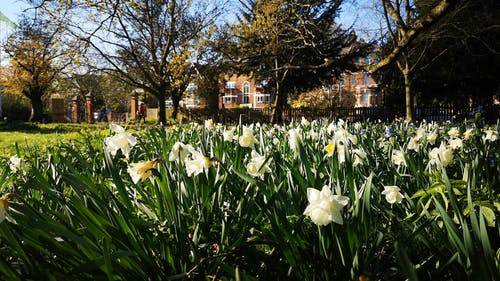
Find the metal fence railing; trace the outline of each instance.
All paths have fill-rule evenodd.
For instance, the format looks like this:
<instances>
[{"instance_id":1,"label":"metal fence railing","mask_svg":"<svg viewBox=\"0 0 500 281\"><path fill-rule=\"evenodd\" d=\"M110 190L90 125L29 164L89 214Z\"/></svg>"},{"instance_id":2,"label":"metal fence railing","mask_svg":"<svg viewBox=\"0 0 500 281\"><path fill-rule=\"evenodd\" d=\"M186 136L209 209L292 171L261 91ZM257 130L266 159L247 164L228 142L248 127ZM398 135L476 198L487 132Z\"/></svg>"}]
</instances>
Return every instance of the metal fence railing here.
<instances>
[{"instance_id":1,"label":"metal fence railing","mask_svg":"<svg viewBox=\"0 0 500 281\"><path fill-rule=\"evenodd\" d=\"M299 121L303 117L309 120L320 119L337 119L341 118L349 121L374 120L390 121L399 118L405 118L405 107L377 107L355 108L347 108L335 107L333 108L287 108L283 109L283 122L288 123L292 121ZM217 111L213 111L206 109L185 109L181 110L184 120L189 121L200 122L208 119L212 119L217 122L233 124L240 122L246 123L255 122L265 123L270 121L272 114L272 109L259 109L240 108L236 109L221 109ZM414 108L414 119L418 121L426 120L429 121L455 121L473 118L475 113L479 111L474 107L440 106L421 106ZM500 117L500 111L499 107L491 107L481 110L482 116L487 120L493 122Z\"/></svg>"}]
</instances>

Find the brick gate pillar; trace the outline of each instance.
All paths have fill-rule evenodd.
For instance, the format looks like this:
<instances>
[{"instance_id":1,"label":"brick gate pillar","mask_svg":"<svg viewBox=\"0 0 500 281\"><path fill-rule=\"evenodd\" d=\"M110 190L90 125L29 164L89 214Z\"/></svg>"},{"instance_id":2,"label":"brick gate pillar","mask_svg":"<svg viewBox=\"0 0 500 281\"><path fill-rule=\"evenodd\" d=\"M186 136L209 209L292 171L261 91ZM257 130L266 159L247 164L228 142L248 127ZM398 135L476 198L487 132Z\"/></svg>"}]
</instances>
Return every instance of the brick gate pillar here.
<instances>
[{"instance_id":1,"label":"brick gate pillar","mask_svg":"<svg viewBox=\"0 0 500 281\"><path fill-rule=\"evenodd\" d=\"M86 95L86 122L90 124L93 123L93 113L94 109L93 108L93 97L92 93L90 93Z\"/></svg>"},{"instance_id":2,"label":"brick gate pillar","mask_svg":"<svg viewBox=\"0 0 500 281\"><path fill-rule=\"evenodd\" d=\"M138 95L137 91L134 90L131 94L130 97L130 118L132 119L136 119L136 113L138 109Z\"/></svg>"},{"instance_id":3,"label":"brick gate pillar","mask_svg":"<svg viewBox=\"0 0 500 281\"><path fill-rule=\"evenodd\" d=\"M71 122L74 123L78 123L79 121L79 110L78 100L78 96L76 96L72 98L72 109Z\"/></svg>"}]
</instances>

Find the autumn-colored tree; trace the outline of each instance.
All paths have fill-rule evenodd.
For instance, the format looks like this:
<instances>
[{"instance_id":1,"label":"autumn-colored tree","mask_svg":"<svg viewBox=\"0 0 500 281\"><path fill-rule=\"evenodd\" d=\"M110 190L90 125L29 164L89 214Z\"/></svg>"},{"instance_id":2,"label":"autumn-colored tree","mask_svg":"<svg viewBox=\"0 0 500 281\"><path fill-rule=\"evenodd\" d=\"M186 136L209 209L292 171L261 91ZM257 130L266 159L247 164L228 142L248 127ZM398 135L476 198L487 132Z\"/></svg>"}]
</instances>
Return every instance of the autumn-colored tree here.
<instances>
[{"instance_id":1,"label":"autumn-colored tree","mask_svg":"<svg viewBox=\"0 0 500 281\"><path fill-rule=\"evenodd\" d=\"M172 99L173 109L172 113L171 118L176 119L178 114L179 104L188 85L192 79L191 75L193 70L189 59L191 55L187 47L184 47L182 51L176 51L172 56L172 60L168 66L168 70L170 74L170 82L169 95ZM176 46L175 48L180 48Z\"/></svg>"},{"instance_id":2,"label":"autumn-colored tree","mask_svg":"<svg viewBox=\"0 0 500 281\"><path fill-rule=\"evenodd\" d=\"M25 95L31 102L32 110L30 121L42 121L43 115L43 98L49 93L51 88L61 72L70 62L64 57L69 53L62 49L58 29L41 20L33 20L26 18L21 21L18 29L8 39L8 41L4 48L6 53L10 56L11 70L7 75L3 76L2 83L6 92Z\"/></svg>"},{"instance_id":3,"label":"autumn-colored tree","mask_svg":"<svg viewBox=\"0 0 500 281\"><path fill-rule=\"evenodd\" d=\"M314 108L337 107L353 107L355 104L355 96L353 93L346 91L340 92L336 92L332 89L325 88L316 88L309 91L305 92L299 94L297 99L292 102L292 107L310 107Z\"/></svg>"},{"instance_id":4,"label":"autumn-colored tree","mask_svg":"<svg viewBox=\"0 0 500 281\"><path fill-rule=\"evenodd\" d=\"M272 123L282 123L282 109L287 105L288 93L297 92L316 87L325 81L339 75L343 70L351 68L355 58L362 54L363 44L358 44L356 36L350 30L345 30L334 22L339 13L342 0L330 1L317 0L313 1L293 0L250 0L245 2L243 12L237 24L233 26L234 41L231 58L237 68L246 73L253 72L257 79L267 81L269 86L274 92L276 97Z\"/></svg>"}]
</instances>

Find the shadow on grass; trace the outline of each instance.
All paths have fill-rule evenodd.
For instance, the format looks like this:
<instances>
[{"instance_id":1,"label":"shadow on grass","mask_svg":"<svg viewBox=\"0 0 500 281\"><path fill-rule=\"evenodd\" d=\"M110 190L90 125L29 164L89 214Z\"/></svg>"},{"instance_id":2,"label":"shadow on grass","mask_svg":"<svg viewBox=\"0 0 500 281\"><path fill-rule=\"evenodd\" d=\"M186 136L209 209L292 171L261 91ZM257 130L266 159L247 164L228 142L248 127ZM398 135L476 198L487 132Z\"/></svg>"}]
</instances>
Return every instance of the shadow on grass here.
<instances>
[{"instance_id":1,"label":"shadow on grass","mask_svg":"<svg viewBox=\"0 0 500 281\"><path fill-rule=\"evenodd\" d=\"M47 124L43 123L21 122L0 122L0 131L5 132L18 132L35 133L46 134L57 133L74 132L78 132L84 129L94 129L96 130L101 129L108 128L108 123L89 124L85 123L51 123Z\"/></svg>"}]
</instances>

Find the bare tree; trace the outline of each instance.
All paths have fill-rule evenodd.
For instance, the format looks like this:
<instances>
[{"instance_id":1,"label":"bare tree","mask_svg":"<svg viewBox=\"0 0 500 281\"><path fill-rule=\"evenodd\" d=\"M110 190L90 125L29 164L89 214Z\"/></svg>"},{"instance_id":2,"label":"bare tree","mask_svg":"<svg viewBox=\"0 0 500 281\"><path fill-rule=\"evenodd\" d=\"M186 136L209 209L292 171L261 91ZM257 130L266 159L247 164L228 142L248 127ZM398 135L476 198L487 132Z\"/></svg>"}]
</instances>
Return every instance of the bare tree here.
<instances>
[{"instance_id":1,"label":"bare tree","mask_svg":"<svg viewBox=\"0 0 500 281\"><path fill-rule=\"evenodd\" d=\"M59 12L65 9L75 16L65 20L69 21L68 28L72 35L86 43L88 50L86 55L90 65L119 78L124 82L134 87L141 88L157 98L159 109L159 119L162 124L166 124L165 99L170 96L175 101L174 106L178 108L180 96L187 84L178 79L189 75L191 64L186 62L196 53L197 42L204 33L214 22L220 14L223 4L210 1L168 0L96 0L80 1L60 0L46 2L39 7L50 11L55 19L61 20Z\"/></svg>"},{"instance_id":2,"label":"bare tree","mask_svg":"<svg viewBox=\"0 0 500 281\"><path fill-rule=\"evenodd\" d=\"M392 63L396 63L399 70L403 75L405 86L405 94L406 118L413 121L413 98L411 89L412 85L412 72L418 64L423 55L422 49L425 51L425 47L420 49L420 54L415 55L412 49L420 35L431 30L438 21L452 11L461 1L459 0L441 0L433 1L432 5L424 12L416 10L415 1L409 0L381 0L381 5L385 22L385 26L384 30L387 32L390 49L380 58L377 63L363 66L365 70L372 73Z\"/></svg>"}]
</instances>

